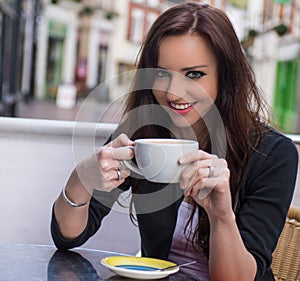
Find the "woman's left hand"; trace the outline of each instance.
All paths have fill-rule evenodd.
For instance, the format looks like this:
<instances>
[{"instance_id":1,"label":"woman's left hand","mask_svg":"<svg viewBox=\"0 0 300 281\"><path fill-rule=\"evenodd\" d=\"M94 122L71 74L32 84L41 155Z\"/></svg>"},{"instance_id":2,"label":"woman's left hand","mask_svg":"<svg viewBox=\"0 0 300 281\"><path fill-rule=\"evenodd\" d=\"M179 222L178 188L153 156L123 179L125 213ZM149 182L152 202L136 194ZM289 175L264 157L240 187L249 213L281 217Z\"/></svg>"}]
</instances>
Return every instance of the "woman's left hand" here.
<instances>
[{"instance_id":1,"label":"woman's left hand","mask_svg":"<svg viewBox=\"0 0 300 281\"><path fill-rule=\"evenodd\" d=\"M184 155L179 159L179 163L183 165L187 164L188 165L181 175L180 180L180 186L184 191L185 196L191 196L200 205L204 208L209 215L220 217L221 216L232 213L231 198L229 178L230 178L230 172L228 168L226 160L218 158L218 157L201 150L196 152L188 153Z\"/></svg>"}]
</instances>

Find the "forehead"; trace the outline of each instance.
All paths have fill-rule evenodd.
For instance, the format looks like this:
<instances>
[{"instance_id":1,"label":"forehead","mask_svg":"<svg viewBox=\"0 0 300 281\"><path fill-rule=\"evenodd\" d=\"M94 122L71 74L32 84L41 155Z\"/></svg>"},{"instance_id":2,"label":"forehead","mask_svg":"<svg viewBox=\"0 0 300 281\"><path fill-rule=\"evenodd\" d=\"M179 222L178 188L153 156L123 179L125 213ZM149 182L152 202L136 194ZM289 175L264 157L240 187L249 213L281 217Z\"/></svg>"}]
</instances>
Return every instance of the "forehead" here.
<instances>
[{"instance_id":1,"label":"forehead","mask_svg":"<svg viewBox=\"0 0 300 281\"><path fill-rule=\"evenodd\" d=\"M186 34L188 35L170 36L164 38L160 45L159 50L159 55L158 62L159 66L171 69L172 68L179 68L196 65L215 65L216 61L215 57L213 54L210 44L206 38L198 35L194 35Z\"/></svg>"}]
</instances>

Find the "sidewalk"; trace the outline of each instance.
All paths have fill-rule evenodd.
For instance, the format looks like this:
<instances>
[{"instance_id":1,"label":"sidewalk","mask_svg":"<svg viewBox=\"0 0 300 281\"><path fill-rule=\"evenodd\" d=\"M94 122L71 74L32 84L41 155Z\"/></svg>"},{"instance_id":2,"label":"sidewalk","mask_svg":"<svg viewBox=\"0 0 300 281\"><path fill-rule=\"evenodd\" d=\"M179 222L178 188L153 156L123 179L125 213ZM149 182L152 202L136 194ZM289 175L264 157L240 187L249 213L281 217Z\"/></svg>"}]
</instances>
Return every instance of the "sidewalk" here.
<instances>
[{"instance_id":1,"label":"sidewalk","mask_svg":"<svg viewBox=\"0 0 300 281\"><path fill-rule=\"evenodd\" d=\"M50 119L57 120L72 121L95 122L100 122L115 123L116 118L115 117L114 111L120 111L117 104L111 105L107 103L101 103L97 101L90 101L88 102L83 99L77 101L75 107L71 109L62 109L57 107L54 101L46 100L35 100L31 102L27 103L23 102L19 103L16 109L16 116L22 118Z\"/></svg>"}]
</instances>

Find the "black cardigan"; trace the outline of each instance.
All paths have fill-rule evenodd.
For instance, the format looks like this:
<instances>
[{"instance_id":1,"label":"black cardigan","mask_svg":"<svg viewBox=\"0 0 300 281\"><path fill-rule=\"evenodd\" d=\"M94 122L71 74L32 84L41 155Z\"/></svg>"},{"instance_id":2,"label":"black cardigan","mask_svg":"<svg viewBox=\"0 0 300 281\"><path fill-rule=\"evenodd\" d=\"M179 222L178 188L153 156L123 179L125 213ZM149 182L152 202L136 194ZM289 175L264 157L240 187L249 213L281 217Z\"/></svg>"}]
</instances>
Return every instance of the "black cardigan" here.
<instances>
[{"instance_id":1,"label":"black cardigan","mask_svg":"<svg viewBox=\"0 0 300 281\"><path fill-rule=\"evenodd\" d=\"M270 266L272 261L272 254L285 222L286 217L293 195L297 173L298 161L298 153L292 141L281 134L272 130L264 135L260 144L255 152L251 155L242 178L238 202L236 210L236 222L247 250L253 255L257 263L256 281L274 280ZM182 190L175 184L166 186L162 184L152 183L144 180L140 190L134 202L141 238L141 248L143 256L167 259L177 218L177 210L183 198ZM59 232L58 226L53 212L52 211L51 232L56 248L67 249L79 246L85 242L99 229L102 220L109 212L116 199L121 192L130 188L132 179L129 177L122 186L110 192L95 191L90 203L88 224L83 233L75 239L71 240L64 239Z\"/></svg>"}]
</instances>

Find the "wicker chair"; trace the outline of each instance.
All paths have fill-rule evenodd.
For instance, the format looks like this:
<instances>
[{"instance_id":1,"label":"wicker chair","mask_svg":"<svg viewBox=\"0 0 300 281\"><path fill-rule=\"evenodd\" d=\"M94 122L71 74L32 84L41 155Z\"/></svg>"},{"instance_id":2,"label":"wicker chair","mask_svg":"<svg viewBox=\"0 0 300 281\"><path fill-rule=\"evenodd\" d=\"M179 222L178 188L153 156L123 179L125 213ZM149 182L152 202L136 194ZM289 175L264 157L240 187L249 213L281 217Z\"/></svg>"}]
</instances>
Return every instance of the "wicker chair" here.
<instances>
[{"instance_id":1,"label":"wicker chair","mask_svg":"<svg viewBox=\"0 0 300 281\"><path fill-rule=\"evenodd\" d=\"M289 211L285 225L280 237L278 243L274 252L273 253L273 259L271 267L276 280L281 281L285 280L288 281L296 281L300 280L300 208L292 206Z\"/></svg>"}]
</instances>

